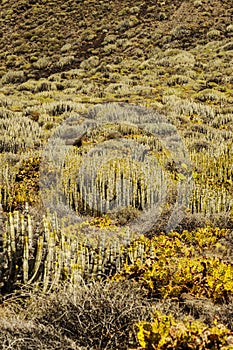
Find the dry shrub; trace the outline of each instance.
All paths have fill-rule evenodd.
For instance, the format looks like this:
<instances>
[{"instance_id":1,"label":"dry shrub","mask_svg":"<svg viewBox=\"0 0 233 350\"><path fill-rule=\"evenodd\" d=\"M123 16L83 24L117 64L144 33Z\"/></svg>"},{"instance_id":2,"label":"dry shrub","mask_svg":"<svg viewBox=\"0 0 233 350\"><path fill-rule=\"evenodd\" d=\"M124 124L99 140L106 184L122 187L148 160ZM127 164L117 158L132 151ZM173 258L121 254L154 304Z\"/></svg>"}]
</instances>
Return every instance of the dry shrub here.
<instances>
[{"instance_id":1,"label":"dry shrub","mask_svg":"<svg viewBox=\"0 0 233 350\"><path fill-rule=\"evenodd\" d=\"M47 295L43 294L32 295L27 301L21 311L17 310L4 318L0 318L0 342L3 346L2 349L28 349L105 349L127 349L129 345L136 345L132 329L133 324L141 320L150 320L149 304L143 296L141 289L135 282L129 281L123 281L119 282L94 282L89 285L81 285L72 290L68 286L61 287L59 291L53 292Z\"/></svg>"}]
</instances>

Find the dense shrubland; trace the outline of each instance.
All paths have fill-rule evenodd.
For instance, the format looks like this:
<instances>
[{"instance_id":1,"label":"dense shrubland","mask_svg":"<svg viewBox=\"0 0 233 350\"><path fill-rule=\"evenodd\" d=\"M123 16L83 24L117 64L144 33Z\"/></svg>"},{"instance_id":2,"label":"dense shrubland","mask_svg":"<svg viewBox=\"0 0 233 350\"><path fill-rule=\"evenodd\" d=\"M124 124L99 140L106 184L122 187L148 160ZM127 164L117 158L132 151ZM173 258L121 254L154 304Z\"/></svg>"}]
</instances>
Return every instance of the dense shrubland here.
<instances>
[{"instance_id":1,"label":"dense shrubland","mask_svg":"<svg viewBox=\"0 0 233 350\"><path fill-rule=\"evenodd\" d=\"M0 349L233 349L233 269L232 265L233 243L233 108L232 49L233 31L231 22L232 8L230 0L212 1L135 2L133 8L129 1L100 2L50 1L22 1L1 3L0 58L0 297ZM67 36L67 27L72 28Z\"/></svg>"}]
</instances>

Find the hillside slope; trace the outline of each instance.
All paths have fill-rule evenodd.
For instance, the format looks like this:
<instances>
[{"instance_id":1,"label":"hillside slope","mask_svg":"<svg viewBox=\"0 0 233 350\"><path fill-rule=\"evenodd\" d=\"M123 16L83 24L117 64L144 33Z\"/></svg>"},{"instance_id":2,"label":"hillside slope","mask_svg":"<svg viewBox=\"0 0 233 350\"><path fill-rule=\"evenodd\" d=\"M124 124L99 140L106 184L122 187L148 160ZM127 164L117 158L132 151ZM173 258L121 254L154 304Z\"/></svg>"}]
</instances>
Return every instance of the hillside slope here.
<instances>
[{"instance_id":1,"label":"hillside slope","mask_svg":"<svg viewBox=\"0 0 233 350\"><path fill-rule=\"evenodd\" d=\"M2 74L8 69L22 69L28 72L29 77L47 76L53 72L60 71L69 68L78 67L81 61L91 56L96 55L105 62L113 63L128 57L136 59L141 57L147 59L155 47L189 49L199 44L204 44L214 40L221 40L232 36L232 26L233 9L231 0L197 0L187 1L181 0L167 1L129 1L125 0L107 1L79 1L71 0L67 1L61 0L56 1L32 0L6 1L2 0L1 6L0 33L0 46L1 70ZM38 62L42 57L45 59Z\"/></svg>"},{"instance_id":2,"label":"hillside slope","mask_svg":"<svg viewBox=\"0 0 233 350\"><path fill-rule=\"evenodd\" d=\"M10 115L23 123L25 132L29 134L21 139L22 131L12 131L12 136L5 130L12 124L3 120L1 125L2 137L1 150L18 153L32 147L36 148L48 138L49 132L68 116L70 112L84 112L89 107L98 103L119 101L134 103L153 108L167 115L168 119L180 130L190 151L197 151L210 150L219 143L231 142L232 134L232 89L233 9L231 0L153 1L77 1L73 0L65 1L3 0L1 4L0 57L0 100L2 117ZM205 171L200 166L201 153L196 167L201 171ZM200 128L195 124L205 124Z\"/></svg>"},{"instance_id":3,"label":"hillside slope","mask_svg":"<svg viewBox=\"0 0 233 350\"><path fill-rule=\"evenodd\" d=\"M37 201L38 181L41 151L52 131L71 115L86 114L89 108L99 103L124 102L149 107L156 111L165 115L169 123L173 124L180 133L189 152L195 175L196 189L188 209L194 214L231 213L232 189L232 142L233 138L232 117L233 89L232 91L233 29L232 21L233 11L231 0L153 1L111 1L107 3L103 1L45 1L5 0L1 1L0 82L0 112L1 116L0 133L0 147L3 167L0 176L2 203L5 210L21 208L27 202L34 205ZM9 183L4 180L9 176ZM10 163L12 168L7 170Z\"/></svg>"}]
</instances>

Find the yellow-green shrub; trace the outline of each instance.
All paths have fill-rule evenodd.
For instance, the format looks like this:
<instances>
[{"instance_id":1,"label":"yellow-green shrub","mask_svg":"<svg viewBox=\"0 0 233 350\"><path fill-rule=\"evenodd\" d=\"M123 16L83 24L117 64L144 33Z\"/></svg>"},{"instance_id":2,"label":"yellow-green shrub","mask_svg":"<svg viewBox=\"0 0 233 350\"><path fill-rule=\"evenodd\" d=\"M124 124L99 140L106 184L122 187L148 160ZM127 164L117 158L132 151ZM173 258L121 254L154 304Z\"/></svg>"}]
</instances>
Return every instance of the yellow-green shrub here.
<instances>
[{"instance_id":1,"label":"yellow-green shrub","mask_svg":"<svg viewBox=\"0 0 233 350\"><path fill-rule=\"evenodd\" d=\"M198 229L192 231L184 230L180 234L176 232L171 232L168 237L177 237L187 244L189 246L194 245L197 249L197 247L203 251L204 250L214 248L216 244L217 244L219 239L227 237L226 236L228 231L229 230L207 226L203 228L196 228Z\"/></svg>"},{"instance_id":2,"label":"yellow-green shrub","mask_svg":"<svg viewBox=\"0 0 233 350\"><path fill-rule=\"evenodd\" d=\"M223 350L232 349L232 338L230 330L223 325L214 321L212 326L210 328L205 324L198 321L191 321L187 320L183 321L176 321L172 315L165 315L157 312L154 317L154 322L146 322L142 321L135 325L135 329L138 341L142 349L151 350L158 349L156 350L179 349L197 349L201 350L208 349L221 349Z\"/></svg>"}]
</instances>

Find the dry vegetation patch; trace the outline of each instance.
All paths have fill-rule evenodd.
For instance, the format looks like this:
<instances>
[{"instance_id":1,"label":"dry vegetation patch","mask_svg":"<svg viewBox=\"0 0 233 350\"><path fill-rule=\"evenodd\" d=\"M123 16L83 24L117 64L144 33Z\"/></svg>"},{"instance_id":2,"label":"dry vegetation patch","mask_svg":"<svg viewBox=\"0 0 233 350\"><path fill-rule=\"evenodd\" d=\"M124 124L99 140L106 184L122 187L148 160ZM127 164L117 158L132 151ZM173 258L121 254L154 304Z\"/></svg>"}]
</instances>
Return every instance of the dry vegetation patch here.
<instances>
[{"instance_id":1,"label":"dry vegetation patch","mask_svg":"<svg viewBox=\"0 0 233 350\"><path fill-rule=\"evenodd\" d=\"M1 307L0 312L0 344L1 349L153 349L232 349L232 333L233 175L233 86L232 69L233 47L232 4L230 0L214 0L136 1L120 0L105 2L86 1L2 0L0 7L0 266ZM175 231L164 234L178 196L176 187L184 174L177 169L177 161L151 132L135 125L134 108L142 111L144 107L167 121L158 125L170 135L177 129L191 164L192 193L186 206L186 210ZM74 123L65 136L67 150L58 184L67 205L82 216L82 223L64 223L57 214L48 213L42 204L40 182L43 154L61 126L69 122ZM128 235L128 228L147 206L155 187L148 185L150 177L145 171L147 165L154 169L155 162L161 167L160 178L166 179L170 186L159 186L161 195L167 187L168 193L159 220L146 231L146 235L138 240ZM146 161L152 155L153 162L127 162L124 157L117 161L100 146L110 144L117 154L120 138L129 144L147 148ZM77 138L77 128L97 111L103 114L112 106L118 117L114 124L107 123ZM94 175L98 164L103 164L90 188L77 180L77 172L84 168ZM113 201L123 202L122 193L127 207L105 214ZM102 163L98 157L91 162L87 155L97 149L108 162ZM105 198L94 205L94 200L98 191L105 193ZM57 169L50 166L46 170L47 177L51 178ZM104 236L121 237L106 243ZM122 176L122 186L114 187ZM108 281L114 274L118 282ZM130 182L134 192L130 199Z\"/></svg>"}]
</instances>

